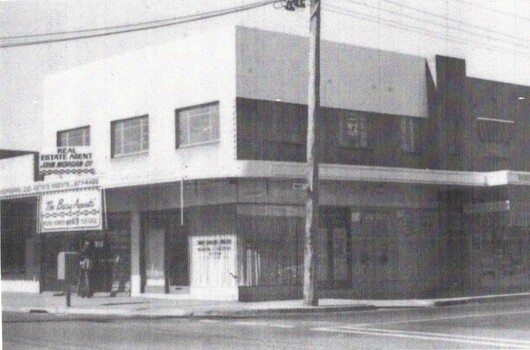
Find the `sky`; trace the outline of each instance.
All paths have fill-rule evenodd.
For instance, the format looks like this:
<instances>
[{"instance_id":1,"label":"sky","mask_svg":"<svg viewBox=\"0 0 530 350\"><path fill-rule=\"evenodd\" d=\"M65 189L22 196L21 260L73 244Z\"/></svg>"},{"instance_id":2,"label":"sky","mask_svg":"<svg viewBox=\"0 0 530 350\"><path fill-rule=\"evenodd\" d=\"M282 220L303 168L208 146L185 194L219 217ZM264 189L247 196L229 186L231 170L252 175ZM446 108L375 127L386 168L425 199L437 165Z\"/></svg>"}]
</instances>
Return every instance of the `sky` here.
<instances>
[{"instance_id":1,"label":"sky","mask_svg":"<svg viewBox=\"0 0 530 350\"><path fill-rule=\"evenodd\" d=\"M467 76L530 86L530 0L322 0L322 39L426 57L433 71L434 54L466 58ZM43 127L43 81L46 75L146 47L181 38L208 28L237 24L301 35L309 35L309 9L290 12L271 4L256 9L185 24L137 32L71 41L15 47L0 47L0 149L40 150L40 131ZM255 3L260 0L206 0L184 1L147 0L129 1L84 0L52 1L0 1L0 46L35 38L12 38L8 37L98 28L172 18Z\"/></svg>"}]
</instances>

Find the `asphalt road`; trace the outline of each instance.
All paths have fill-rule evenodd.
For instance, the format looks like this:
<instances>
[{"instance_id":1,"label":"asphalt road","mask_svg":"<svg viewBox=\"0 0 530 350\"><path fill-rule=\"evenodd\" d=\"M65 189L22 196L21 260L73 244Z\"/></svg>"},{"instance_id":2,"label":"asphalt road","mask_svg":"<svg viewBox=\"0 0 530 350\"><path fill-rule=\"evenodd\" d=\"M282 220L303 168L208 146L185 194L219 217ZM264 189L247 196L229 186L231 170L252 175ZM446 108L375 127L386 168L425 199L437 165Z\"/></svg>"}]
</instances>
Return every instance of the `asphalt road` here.
<instances>
[{"instance_id":1,"label":"asphalt road","mask_svg":"<svg viewBox=\"0 0 530 350\"><path fill-rule=\"evenodd\" d=\"M180 319L122 319L114 318L63 316L44 314L3 313L3 349L235 349L324 349L328 350L343 349L530 349L530 298L516 301L416 309L388 309L368 311L319 314L304 314L269 318L198 319L194 318Z\"/></svg>"}]
</instances>

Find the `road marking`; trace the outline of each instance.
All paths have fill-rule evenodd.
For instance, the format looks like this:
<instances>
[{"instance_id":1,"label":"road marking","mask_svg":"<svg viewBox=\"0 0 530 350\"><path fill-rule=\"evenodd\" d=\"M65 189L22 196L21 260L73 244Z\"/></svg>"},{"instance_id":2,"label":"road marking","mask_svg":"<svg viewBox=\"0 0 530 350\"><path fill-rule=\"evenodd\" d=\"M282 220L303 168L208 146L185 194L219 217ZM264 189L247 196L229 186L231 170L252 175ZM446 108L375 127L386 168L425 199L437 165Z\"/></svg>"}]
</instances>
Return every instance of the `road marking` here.
<instances>
[{"instance_id":1,"label":"road marking","mask_svg":"<svg viewBox=\"0 0 530 350\"><path fill-rule=\"evenodd\" d=\"M293 325L279 324L272 324L269 326L279 328L284 328L288 329L290 328L294 328L294 326Z\"/></svg>"},{"instance_id":2,"label":"road marking","mask_svg":"<svg viewBox=\"0 0 530 350\"><path fill-rule=\"evenodd\" d=\"M426 318L407 320L394 321L382 322L377 322L357 324L351 325L354 327L379 326L380 325L403 324L412 323L417 323L435 321L439 321L456 319L475 318L495 316L508 315L526 314L530 314L530 311L517 311L513 312L495 313L474 314L454 316L450 316L434 318Z\"/></svg>"},{"instance_id":3,"label":"road marking","mask_svg":"<svg viewBox=\"0 0 530 350\"><path fill-rule=\"evenodd\" d=\"M263 322L243 321L234 322L234 324L238 325L247 326L258 326L265 327L284 328L294 328L294 326L292 325L285 324L281 324L266 322L268 323Z\"/></svg>"},{"instance_id":4,"label":"road marking","mask_svg":"<svg viewBox=\"0 0 530 350\"><path fill-rule=\"evenodd\" d=\"M361 330L369 330L385 332L392 333L402 333L424 335L451 337L465 339L469 339L485 341L495 341L495 342L499 341L513 343L519 345L530 345L530 341L520 340L516 340L500 338L485 337L468 335L462 335L446 333L427 332L413 331L392 330L388 329L366 328L353 328L345 327L346 329Z\"/></svg>"},{"instance_id":5,"label":"road marking","mask_svg":"<svg viewBox=\"0 0 530 350\"><path fill-rule=\"evenodd\" d=\"M237 321L239 322L234 322L234 324L246 326L259 326L264 324L262 323L251 321Z\"/></svg>"},{"instance_id":6,"label":"road marking","mask_svg":"<svg viewBox=\"0 0 530 350\"><path fill-rule=\"evenodd\" d=\"M208 319L203 319L199 320L199 322L206 323L218 323L219 321L220 320Z\"/></svg>"},{"instance_id":7,"label":"road marking","mask_svg":"<svg viewBox=\"0 0 530 350\"><path fill-rule=\"evenodd\" d=\"M485 338L470 336L463 336L451 334L422 332L406 331L387 330L368 328L338 328L327 328L324 327L312 329L316 331L342 333L359 334L376 336L380 336L404 338L423 340L432 340L448 342L455 342L468 344L490 346L523 349L529 349L530 342L506 339L490 338Z\"/></svg>"}]
</instances>

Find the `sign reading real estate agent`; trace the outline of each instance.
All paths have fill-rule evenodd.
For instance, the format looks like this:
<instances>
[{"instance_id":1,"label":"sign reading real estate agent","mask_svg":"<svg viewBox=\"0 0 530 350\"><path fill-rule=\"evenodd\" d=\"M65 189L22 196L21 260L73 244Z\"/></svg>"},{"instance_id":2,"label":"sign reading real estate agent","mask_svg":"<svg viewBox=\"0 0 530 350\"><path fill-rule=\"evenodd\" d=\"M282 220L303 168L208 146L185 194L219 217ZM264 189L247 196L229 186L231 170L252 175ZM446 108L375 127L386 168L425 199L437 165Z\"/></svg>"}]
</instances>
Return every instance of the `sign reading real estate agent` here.
<instances>
[{"instance_id":1,"label":"sign reading real estate agent","mask_svg":"<svg viewBox=\"0 0 530 350\"><path fill-rule=\"evenodd\" d=\"M40 211L41 221L40 233L68 231L102 230L102 221L101 190L97 189L84 189L82 190L67 191L47 193L42 195Z\"/></svg>"},{"instance_id":2,"label":"sign reading real estate agent","mask_svg":"<svg viewBox=\"0 0 530 350\"><path fill-rule=\"evenodd\" d=\"M42 175L46 175L83 174L95 174L95 170L93 162L93 156L90 147L86 146L78 146L76 147L59 147L52 149L43 150L39 156L39 173Z\"/></svg>"}]
</instances>

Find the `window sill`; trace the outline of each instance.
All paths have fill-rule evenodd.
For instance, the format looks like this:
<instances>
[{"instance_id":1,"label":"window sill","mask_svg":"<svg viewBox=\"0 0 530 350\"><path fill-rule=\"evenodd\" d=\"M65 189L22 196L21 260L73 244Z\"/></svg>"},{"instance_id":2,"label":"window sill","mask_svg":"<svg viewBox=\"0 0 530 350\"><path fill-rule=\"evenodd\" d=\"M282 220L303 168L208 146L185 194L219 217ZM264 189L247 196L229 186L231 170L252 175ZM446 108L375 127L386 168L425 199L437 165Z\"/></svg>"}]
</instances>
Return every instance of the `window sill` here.
<instances>
[{"instance_id":1,"label":"window sill","mask_svg":"<svg viewBox=\"0 0 530 350\"><path fill-rule=\"evenodd\" d=\"M149 153L149 151L138 151L140 152L135 152L123 154L114 155L113 154L112 159L119 159L124 158L137 156L141 155L145 155Z\"/></svg>"},{"instance_id":2,"label":"window sill","mask_svg":"<svg viewBox=\"0 0 530 350\"><path fill-rule=\"evenodd\" d=\"M220 143L220 139L218 139L216 140L208 141L204 142L189 144L183 145L179 145L179 147L175 149L177 149L192 148L197 147L209 145L216 144Z\"/></svg>"}]
</instances>

